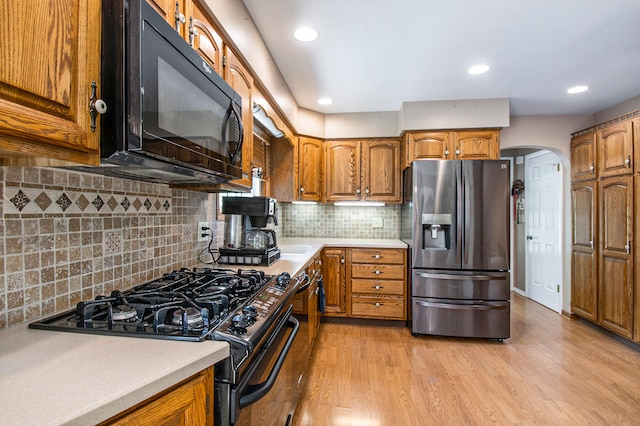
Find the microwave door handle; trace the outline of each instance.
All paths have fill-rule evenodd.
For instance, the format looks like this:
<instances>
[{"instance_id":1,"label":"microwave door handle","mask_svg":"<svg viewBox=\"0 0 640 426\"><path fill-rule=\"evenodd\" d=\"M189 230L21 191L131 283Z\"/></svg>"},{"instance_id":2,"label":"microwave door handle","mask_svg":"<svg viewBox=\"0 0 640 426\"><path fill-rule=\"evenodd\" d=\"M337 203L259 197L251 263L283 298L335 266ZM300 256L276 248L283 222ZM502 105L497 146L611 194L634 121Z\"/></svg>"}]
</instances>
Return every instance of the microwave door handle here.
<instances>
[{"instance_id":1,"label":"microwave door handle","mask_svg":"<svg viewBox=\"0 0 640 426\"><path fill-rule=\"evenodd\" d=\"M241 153L244 140L244 128L241 115L236 111L233 101L230 106L225 116L222 128L222 135L223 143L228 146L228 141L226 137L226 133L227 127L231 118L231 113L236 116L239 127L239 135L238 146L234 152L229 151L231 164L235 163L237 158Z\"/></svg>"}]
</instances>

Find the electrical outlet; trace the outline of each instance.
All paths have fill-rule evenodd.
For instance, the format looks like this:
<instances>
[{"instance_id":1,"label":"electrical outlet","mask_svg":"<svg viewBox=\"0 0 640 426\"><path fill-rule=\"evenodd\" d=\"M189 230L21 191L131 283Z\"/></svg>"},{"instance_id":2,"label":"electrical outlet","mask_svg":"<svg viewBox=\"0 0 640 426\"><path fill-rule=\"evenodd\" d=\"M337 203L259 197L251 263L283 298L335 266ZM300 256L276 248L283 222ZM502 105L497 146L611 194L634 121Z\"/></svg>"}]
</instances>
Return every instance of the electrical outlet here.
<instances>
[{"instance_id":1,"label":"electrical outlet","mask_svg":"<svg viewBox=\"0 0 640 426\"><path fill-rule=\"evenodd\" d=\"M211 231L208 222L198 222L197 239L198 242L206 242L211 234Z\"/></svg>"},{"instance_id":2,"label":"electrical outlet","mask_svg":"<svg viewBox=\"0 0 640 426\"><path fill-rule=\"evenodd\" d=\"M378 217L374 217L376 218L372 218L372 227L375 228L382 228L383 226L383 222L382 218Z\"/></svg>"}]
</instances>

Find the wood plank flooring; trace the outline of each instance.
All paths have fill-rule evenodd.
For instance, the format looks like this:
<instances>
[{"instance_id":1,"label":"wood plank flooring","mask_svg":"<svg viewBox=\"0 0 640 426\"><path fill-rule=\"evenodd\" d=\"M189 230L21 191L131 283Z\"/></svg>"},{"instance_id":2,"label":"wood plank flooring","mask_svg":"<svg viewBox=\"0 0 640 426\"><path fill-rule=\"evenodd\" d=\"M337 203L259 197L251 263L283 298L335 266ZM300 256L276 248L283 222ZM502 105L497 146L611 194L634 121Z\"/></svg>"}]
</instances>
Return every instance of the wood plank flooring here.
<instances>
[{"instance_id":1,"label":"wood plank flooring","mask_svg":"<svg viewBox=\"0 0 640 426\"><path fill-rule=\"evenodd\" d=\"M414 337L406 327L371 323L328 322L322 324L306 385L293 421L295 426L320 425L343 426L516 424L521 425L585 425L640 424L640 353L580 321L567 319L528 299L515 294L512 298L511 337L502 343L476 339L459 339L423 336Z\"/></svg>"}]
</instances>

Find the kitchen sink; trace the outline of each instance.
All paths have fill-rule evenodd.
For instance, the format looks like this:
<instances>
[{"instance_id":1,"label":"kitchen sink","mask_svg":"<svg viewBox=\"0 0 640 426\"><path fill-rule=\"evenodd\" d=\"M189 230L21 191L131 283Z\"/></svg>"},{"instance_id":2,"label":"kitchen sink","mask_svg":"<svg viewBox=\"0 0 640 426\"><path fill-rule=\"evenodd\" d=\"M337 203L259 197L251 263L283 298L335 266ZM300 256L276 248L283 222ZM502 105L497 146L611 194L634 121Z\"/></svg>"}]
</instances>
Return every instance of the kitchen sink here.
<instances>
[{"instance_id":1,"label":"kitchen sink","mask_svg":"<svg viewBox=\"0 0 640 426\"><path fill-rule=\"evenodd\" d=\"M283 255L302 255L307 254L311 250L311 246L307 245L279 245L278 247Z\"/></svg>"}]
</instances>

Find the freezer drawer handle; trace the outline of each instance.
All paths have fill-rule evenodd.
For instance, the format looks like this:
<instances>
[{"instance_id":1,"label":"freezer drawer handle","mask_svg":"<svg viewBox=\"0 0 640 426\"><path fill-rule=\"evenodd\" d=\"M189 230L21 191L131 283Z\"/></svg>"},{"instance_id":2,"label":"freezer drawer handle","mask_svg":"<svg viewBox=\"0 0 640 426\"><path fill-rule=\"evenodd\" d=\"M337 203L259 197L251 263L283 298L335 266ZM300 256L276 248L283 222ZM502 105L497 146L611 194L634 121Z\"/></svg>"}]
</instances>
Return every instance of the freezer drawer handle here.
<instances>
[{"instance_id":1,"label":"freezer drawer handle","mask_svg":"<svg viewBox=\"0 0 640 426\"><path fill-rule=\"evenodd\" d=\"M459 310L473 310L477 311L494 310L498 310L507 309L508 305L507 304L499 305L462 305L445 303L441 303L427 302L417 301L416 303L421 306L428 307L433 307L450 309Z\"/></svg>"},{"instance_id":2,"label":"freezer drawer handle","mask_svg":"<svg viewBox=\"0 0 640 426\"><path fill-rule=\"evenodd\" d=\"M489 276L485 275L452 275L432 273L417 273L418 277L429 278L434 278L448 280L461 280L465 279L480 280L506 280L508 276L504 275Z\"/></svg>"}]
</instances>

